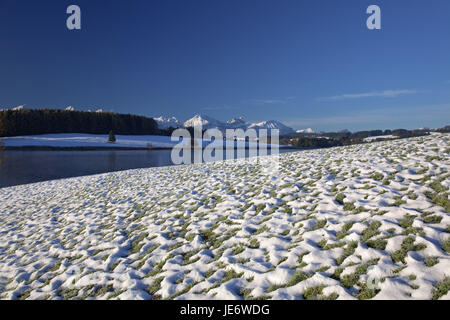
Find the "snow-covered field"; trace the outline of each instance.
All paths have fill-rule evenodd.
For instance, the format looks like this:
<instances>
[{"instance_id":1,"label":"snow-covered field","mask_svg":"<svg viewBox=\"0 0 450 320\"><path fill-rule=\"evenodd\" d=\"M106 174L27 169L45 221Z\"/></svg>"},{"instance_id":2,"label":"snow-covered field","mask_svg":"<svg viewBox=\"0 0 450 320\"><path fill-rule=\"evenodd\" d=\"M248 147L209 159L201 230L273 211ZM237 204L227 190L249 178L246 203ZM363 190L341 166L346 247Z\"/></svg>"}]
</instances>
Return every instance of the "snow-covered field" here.
<instances>
[{"instance_id":1,"label":"snow-covered field","mask_svg":"<svg viewBox=\"0 0 450 320\"><path fill-rule=\"evenodd\" d=\"M132 170L0 189L0 299L152 299L315 299L432 299L449 299L450 273L450 196L450 134L424 137L285 154L281 155L280 171L274 176L267 176L260 165L239 160L184 166Z\"/></svg>"}]
</instances>

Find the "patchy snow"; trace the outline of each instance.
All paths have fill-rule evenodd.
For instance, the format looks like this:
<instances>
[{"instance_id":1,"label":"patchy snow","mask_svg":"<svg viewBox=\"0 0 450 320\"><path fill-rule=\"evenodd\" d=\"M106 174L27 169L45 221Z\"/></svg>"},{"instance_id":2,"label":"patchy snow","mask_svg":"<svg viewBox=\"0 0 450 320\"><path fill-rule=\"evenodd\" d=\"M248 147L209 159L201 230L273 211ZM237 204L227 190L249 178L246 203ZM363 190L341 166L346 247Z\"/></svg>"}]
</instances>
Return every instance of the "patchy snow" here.
<instances>
[{"instance_id":1,"label":"patchy snow","mask_svg":"<svg viewBox=\"0 0 450 320\"><path fill-rule=\"evenodd\" d=\"M370 298L377 299L449 299L449 294L434 288L450 276L449 235L450 218L448 196L450 134L432 136L293 153L280 155L280 171L274 175L265 174L261 163L250 162L243 159L192 165L132 170L0 189L0 298L5 299L147 299L158 298L181 299L231 299L254 298L291 299L317 298L344 299Z\"/></svg>"}]
</instances>

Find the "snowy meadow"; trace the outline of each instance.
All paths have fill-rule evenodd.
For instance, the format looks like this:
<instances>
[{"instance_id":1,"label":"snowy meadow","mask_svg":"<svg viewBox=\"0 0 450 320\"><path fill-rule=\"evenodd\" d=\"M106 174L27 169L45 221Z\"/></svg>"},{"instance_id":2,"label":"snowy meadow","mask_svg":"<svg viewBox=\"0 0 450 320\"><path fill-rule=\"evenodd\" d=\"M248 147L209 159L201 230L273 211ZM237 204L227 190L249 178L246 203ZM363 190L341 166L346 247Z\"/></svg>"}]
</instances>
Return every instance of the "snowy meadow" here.
<instances>
[{"instance_id":1,"label":"snowy meadow","mask_svg":"<svg viewBox=\"0 0 450 320\"><path fill-rule=\"evenodd\" d=\"M268 174L263 164L241 159L191 165L132 170L25 185L0 189L0 299L449 299L450 275L450 134L433 134L423 137L290 153L280 155L280 168L276 174Z\"/></svg>"}]
</instances>

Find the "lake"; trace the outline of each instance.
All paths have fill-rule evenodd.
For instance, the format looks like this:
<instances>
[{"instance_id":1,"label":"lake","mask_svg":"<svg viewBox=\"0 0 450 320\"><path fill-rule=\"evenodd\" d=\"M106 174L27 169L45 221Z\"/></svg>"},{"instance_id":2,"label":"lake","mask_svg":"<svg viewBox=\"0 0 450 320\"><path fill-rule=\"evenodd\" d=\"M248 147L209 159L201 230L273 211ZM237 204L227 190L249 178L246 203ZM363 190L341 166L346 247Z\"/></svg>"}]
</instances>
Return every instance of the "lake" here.
<instances>
[{"instance_id":1,"label":"lake","mask_svg":"<svg viewBox=\"0 0 450 320\"><path fill-rule=\"evenodd\" d=\"M0 188L11 186L72 177L90 175L131 169L157 167L173 165L171 158L171 150L119 150L73 151L14 151L10 150L1 152L3 160L0 164ZM280 153L299 151L292 149L280 149Z\"/></svg>"}]
</instances>

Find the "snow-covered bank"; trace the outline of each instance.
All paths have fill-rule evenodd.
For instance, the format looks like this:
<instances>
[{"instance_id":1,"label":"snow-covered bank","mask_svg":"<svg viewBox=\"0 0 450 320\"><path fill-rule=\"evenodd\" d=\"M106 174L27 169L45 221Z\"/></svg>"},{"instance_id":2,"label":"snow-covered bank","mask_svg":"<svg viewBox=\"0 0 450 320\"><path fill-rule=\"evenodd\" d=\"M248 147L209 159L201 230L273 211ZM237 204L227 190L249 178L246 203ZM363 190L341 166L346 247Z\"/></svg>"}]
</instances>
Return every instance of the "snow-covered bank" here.
<instances>
[{"instance_id":1,"label":"snow-covered bank","mask_svg":"<svg viewBox=\"0 0 450 320\"><path fill-rule=\"evenodd\" d=\"M66 148L88 147L92 148L146 148L150 144L155 148L169 148L175 145L175 142L171 141L169 136L156 136L152 135L146 136L136 136L116 135L116 143L108 143L108 135L80 134L45 134L43 135L9 137L1 138L1 140L4 144L5 147L43 147Z\"/></svg>"},{"instance_id":2,"label":"snow-covered bank","mask_svg":"<svg viewBox=\"0 0 450 320\"><path fill-rule=\"evenodd\" d=\"M179 142L171 141L171 136L161 136L149 135L145 136L129 135L116 135L116 143L108 143L108 135L82 134L45 134L43 135L38 135L11 137L0 138L6 148L42 147L59 148L140 148L145 149L151 146L151 148L171 148ZM236 141L237 147L253 147L257 146L257 142L252 142ZM210 144L210 141L204 140L203 146ZM214 146L220 142L212 142ZM201 139L198 139L198 143L201 144ZM288 147L280 145L281 148Z\"/></svg>"},{"instance_id":3,"label":"snow-covered bank","mask_svg":"<svg viewBox=\"0 0 450 320\"><path fill-rule=\"evenodd\" d=\"M183 166L132 170L0 189L0 297L4 299L59 299L63 298L132 299L169 298L214 299L269 298L275 299L334 298L415 299L450 298L448 279L450 267L449 161L450 135L433 135L424 137L301 152L280 155L280 171L275 175L267 175L261 165L240 160Z\"/></svg>"}]
</instances>

